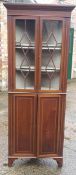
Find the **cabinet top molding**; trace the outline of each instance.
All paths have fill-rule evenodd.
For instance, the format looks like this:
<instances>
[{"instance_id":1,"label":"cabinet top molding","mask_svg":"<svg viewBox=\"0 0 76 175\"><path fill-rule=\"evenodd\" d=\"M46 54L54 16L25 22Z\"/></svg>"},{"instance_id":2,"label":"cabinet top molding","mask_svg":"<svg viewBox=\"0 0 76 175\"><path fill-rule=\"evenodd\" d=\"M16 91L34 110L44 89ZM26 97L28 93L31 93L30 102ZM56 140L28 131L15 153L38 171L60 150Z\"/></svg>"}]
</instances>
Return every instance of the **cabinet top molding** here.
<instances>
[{"instance_id":1,"label":"cabinet top molding","mask_svg":"<svg viewBox=\"0 0 76 175\"><path fill-rule=\"evenodd\" d=\"M50 5L46 4L26 4L16 3L18 4L14 3L4 3L4 5L7 9L12 10L39 10L48 11L46 10L51 11L64 11L67 12L65 11L70 12L75 8L75 5L70 5L64 4L66 5L62 4L48 4Z\"/></svg>"}]
</instances>

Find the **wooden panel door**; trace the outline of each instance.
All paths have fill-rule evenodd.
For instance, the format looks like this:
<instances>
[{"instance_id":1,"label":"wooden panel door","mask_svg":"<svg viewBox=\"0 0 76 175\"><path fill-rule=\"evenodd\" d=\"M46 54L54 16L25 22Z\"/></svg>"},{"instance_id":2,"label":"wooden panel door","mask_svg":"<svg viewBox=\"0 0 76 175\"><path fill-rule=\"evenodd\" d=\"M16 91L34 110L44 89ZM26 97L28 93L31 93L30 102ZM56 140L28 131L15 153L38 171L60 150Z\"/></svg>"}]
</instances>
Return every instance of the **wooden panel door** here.
<instances>
[{"instance_id":1,"label":"wooden panel door","mask_svg":"<svg viewBox=\"0 0 76 175\"><path fill-rule=\"evenodd\" d=\"M10 121L9 128L9 134L10 140L9 138L9 143L10 149L9 147L10 152L8 153L11 155L18 156L22 155L20 156L36 156L36 106L37 108L36 104L37 100L36 99L36 95L26 94L12 94L14 95L9 95L9 110L10 108L9 115L9 123Z\"/></svg>"},{"instance_id":2,"label":"wooden panel door","mask_svg":"<svg viewBox=\"0 0 76 175\"><path fill-rule=\"evenodd\" d=\"M48 155L49 157L49 155L53 156L57 156L58 150L59 138L60 122L60 102L61 100L60 95L41 94L43 95L39 95L38 100L38 141L37 139L38 143L37 145L38 147L38 156L41 157L46 157Z\"/></svg>"}]
</instances>

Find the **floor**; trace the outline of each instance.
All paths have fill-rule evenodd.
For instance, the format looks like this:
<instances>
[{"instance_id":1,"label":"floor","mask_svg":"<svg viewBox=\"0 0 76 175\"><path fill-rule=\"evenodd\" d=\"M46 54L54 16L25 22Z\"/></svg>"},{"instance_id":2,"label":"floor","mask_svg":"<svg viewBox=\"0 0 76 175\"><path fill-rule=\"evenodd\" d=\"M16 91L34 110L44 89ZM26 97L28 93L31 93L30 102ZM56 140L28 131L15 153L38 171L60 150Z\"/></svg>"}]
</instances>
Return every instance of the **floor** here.
<instances>
[{"instance_id":1,"label":"floor","mask_svg":"<svg viewBox=\"0 0 76 175\"><path fill-rule=\"evenodd\" d=\"M8 121L7 113L8 115L7 104L7 93L4 92L0 93L0 175L76 175L76 80L74 80L69 82L68 83L67 98L66 109L65 126L65 130L64 149L64 161L63 166L62 168L58 168L56 161L52 160L51 158L43 159L35 159L37 160L31 159L22 159L16 160L11 168L9 168L7 164L8 146L8 124L7 125Z\"/></svg>"}]
</instances>

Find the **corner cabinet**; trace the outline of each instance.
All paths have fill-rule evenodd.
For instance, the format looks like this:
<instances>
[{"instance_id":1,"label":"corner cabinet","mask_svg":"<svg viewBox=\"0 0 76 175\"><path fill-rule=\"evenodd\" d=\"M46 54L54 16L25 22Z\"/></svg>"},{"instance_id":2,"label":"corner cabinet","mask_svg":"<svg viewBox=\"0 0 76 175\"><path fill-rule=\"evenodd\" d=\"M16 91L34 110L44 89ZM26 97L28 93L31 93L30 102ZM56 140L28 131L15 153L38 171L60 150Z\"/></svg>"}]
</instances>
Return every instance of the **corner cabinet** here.
<instances>
[{"instance_id":1,"label":"corner cabinet","mask_svg":"<svg viewBox=\"0 0 76 175\"><path fill-rule=\"evenodd\" d=\"M23 4L16 4L4 3L5 7L7 8L8 24L8 93L9 127L9 131L8 135L9 139L9 146L8 165L11 166L14 160L20 157L20 158L27 157L31 158L46 157L50 157L56 160L58 164L58 166L62 166L63 160L63 151L64 129L65 108L66 98L67 72L68 53L69 43L69 32L71 11L73 10L74 6L59 5L55 5Z\"/></svg>"}]
</instances>

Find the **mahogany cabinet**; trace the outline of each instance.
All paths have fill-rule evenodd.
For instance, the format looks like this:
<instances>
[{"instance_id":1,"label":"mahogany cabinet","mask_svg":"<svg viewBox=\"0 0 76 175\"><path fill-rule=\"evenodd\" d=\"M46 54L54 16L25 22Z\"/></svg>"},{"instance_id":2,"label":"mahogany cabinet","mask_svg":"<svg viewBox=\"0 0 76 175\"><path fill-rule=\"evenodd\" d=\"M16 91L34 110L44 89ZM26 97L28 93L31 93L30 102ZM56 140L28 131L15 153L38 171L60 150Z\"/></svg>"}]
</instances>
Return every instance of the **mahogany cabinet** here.
<instances>
[{"instance_id":1,"label":"mahogany cabinet","mask_svg":"<svg viewBox=\"0 0 76 175\"><path fill-rule=\"evenodd\" d=\"M48 157L54 158L57 162L58 166L62 166L63 160L63 152L64 130L65 107L66 101L66 96L67 74L68 53L69 45L69 32L71 11L73 10L74 6L60 5L55 5L23 4L16 4L4 3L5 7L7 8L8 24L8 104L9 118L8 123L9 131L8 135L9 139L8 145L9 143L8 165L11 166L14 160L18 158L29 157L29 158Z\"/></svg>"}]
</instances>

